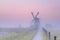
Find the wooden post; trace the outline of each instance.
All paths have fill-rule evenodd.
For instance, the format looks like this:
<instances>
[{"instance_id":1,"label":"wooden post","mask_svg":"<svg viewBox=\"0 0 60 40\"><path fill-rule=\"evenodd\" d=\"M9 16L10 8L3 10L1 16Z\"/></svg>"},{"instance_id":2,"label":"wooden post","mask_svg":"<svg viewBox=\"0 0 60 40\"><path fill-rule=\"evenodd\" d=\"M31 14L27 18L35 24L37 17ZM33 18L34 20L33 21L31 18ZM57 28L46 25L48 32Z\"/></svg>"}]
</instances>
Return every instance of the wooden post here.
<instances>
[{"instance_id":1,"label":"wooden post","mask_svg":"<svg viewBox=\"0 0 60 40\"><path fill-rule=\"evenodd\" d=\"M56 40L56 38L58 37L54 36L54 40Z\"/></svg>"},{"instance_id":2,"label":"wooden post","mask_svg":"<svg viewBox=\"0 0 60 40\"><path fill-rule=\"evenodd\" d=\"M49 40L50 40L50 31L49 33Z\"/></svg>"}]
</instances>

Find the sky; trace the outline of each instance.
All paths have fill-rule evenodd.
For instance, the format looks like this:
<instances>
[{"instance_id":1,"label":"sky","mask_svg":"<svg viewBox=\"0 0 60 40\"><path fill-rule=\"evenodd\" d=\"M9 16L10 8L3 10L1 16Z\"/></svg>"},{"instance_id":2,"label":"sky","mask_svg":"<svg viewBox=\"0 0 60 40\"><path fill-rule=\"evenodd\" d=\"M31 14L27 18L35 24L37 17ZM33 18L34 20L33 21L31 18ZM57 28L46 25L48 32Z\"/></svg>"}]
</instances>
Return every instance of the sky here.
<instances>
[{"instance_id":1,"label":"sky","mask_svg":"<svg viewBox=\"0 0 60 40\"><path fill-rule=\"evenodd\" d=\"M23 27L24 26L27 27L30 23L33 18L31 14L32 11L34 14L35 16L36 14L39 10L39 15L38 16L40 19L41 25L45 25L47 23L55 25L59 25L60 27L60 0L0 0L0 26L2 27L6 27L4 28L9 27L7 28L12 27L18 27L20 23Z\"/></svg>"}]
</instances>

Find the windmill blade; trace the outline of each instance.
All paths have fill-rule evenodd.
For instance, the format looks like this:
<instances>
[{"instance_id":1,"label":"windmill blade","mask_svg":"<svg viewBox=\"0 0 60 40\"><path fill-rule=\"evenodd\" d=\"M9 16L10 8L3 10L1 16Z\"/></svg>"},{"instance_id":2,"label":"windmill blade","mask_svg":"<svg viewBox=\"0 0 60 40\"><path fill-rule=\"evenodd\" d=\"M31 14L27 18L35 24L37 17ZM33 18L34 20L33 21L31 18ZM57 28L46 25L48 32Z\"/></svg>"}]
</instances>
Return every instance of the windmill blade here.
<instances>
[{"instance_id":1,"label":"windmill blade","mask_svg":"<svg viewBox=\"0 0 60 40\"><path fill-rule=\"evenodd\" d=\"M35 17L36 17L40 14L39 13L38 11Z\"/></svg>"},{"instance_id":2,"label":"windmill blade","mask_svg":"<svg viewBox=\"0 0 60 40\"><path fill-rule=\"evenodd\" d=\"M34 19L34 15L32 11L31 13Z\"/></svg>"}]
</instances>

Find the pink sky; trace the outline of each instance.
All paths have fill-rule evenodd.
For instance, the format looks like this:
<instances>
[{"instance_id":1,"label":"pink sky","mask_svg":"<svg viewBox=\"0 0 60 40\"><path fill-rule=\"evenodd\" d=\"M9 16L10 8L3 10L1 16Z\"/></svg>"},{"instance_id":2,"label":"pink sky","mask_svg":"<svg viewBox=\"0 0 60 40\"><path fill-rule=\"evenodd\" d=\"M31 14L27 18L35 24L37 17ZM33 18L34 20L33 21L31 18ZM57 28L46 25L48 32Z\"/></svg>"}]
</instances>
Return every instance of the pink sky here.
<instances>
[{"instance_id":1,"label":"pink sky","mask_svg":"<svg viewBox=\"0 0 60 40\"><path fill-rule=\"evenodd\" d=\"M0 21L3 25L4 22L8 22L11 23L9 22L14 23L16 22L17 25L19 22L25 22L33 20L32 19L31 13L29 12L33 11L35 15L38 11L40 12L39 19L40 17L42 21L55 22L60 22L60 1L58 0L48 0L50 1L46 0L19 0L21 1L17 0L4 0L0 1Z\"/></svg>"}]
</instances>

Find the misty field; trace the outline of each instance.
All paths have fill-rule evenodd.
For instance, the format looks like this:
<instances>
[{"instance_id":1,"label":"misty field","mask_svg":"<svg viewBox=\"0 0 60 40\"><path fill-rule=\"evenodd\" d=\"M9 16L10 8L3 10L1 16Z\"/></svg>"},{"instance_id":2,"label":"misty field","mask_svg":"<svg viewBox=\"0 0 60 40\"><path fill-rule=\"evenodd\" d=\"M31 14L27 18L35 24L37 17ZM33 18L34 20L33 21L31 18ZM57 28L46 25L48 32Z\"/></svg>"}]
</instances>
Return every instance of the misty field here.
<instances>
[{"instance_id":1,"label":"misty field","mask_svg":"<svg viewBox=\"0 0 60 40\"><path fill-rule=\"evenodd\" d=\"M51 30L50 33L50 40L54 40L54 36L56 36L56 40L60 40L60 30ZM41 32L43 33L43 40L49 40L49 34L46 34L45 32Z\"/></svg>"},{"instance_id":2,"label":"misty field","mask_svg":"<svg viewBox=\"0 0 60 40\"><path fill-rule=\"evenodd\" d=\"M4 37L0 38L0 40L32 40L32 39L34 36L36 32L36 30L25 30L19 33L17 33L13 32L8 35Z\"/></svg>"}]
</instances>

